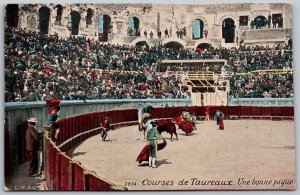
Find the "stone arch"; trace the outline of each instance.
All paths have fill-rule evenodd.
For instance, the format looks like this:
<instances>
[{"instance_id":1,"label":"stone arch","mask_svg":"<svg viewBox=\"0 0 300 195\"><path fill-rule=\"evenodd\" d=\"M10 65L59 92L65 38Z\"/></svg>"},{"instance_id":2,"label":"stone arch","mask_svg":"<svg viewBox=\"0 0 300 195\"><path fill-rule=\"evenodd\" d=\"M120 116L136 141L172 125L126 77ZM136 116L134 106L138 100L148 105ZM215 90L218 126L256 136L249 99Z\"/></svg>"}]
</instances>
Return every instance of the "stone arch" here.
<instances>
[{"instance_id":1,"label":"stone arch","mask_svg":"<svg viewBox=\"0 0 300 195\"><path fill-rule=\"evenodd\" d=\"M236 24L238 24L238 18L235 16L231 14L227 15L225 15L219 18L219 23L218 24L222 26L223 21L228 18L232 19L235 23Z\"/></svg>"},{"instance_id":2,"label":"stone arch","mask_svg":"<svg viewBox=\"0 0 300 195\"><path fill-rule=\"evenodd\" d=\"M43 6L38 10L39 16L39 27L40 33L44 34L48 34L49 33L49 29L50 19L51 12L50 8L46 7L48 6Z\"/></svg>"},{"instance_id":3,"label":"stone arch","mask_svg":"<svg viewBox=\"0 0 300 195\"><path fill-rule=\"evenodd\" d=\"M192 38L195 39L199 39L203 38L204 24L203 20L199 19L196 19L192 21Z\"/></svg>"},{"instance_id":4,"label":"stone arch","mask_svg":"<svg viewBox=\"0 0 300 195\"><path fill-rule=\"evenodd\" d=\"M63 13L63 6L60 4L59 4L55 6L56 12L56 22L61 22L62 17Z\"/></svg>"},{"instance_id":5,"label":"stone arch","mask_svg":"<svg viewBox=\"0 0 300 195\"><path fill-rule=\"evenodd\" d=\"M173 43L178 44L179 44L183 47L181 48L186 48L187 44L184 40L178 38L172 37L171 38L167 38L162 41L162 44L166 46L167 45L173 42Z\"/></svg>"},{"instance_id":6,"label":"stone arch","mask_svg":"<svg viewBox=\"0 0 300 195\"><path fill-rule=\"evenodd\" d=\"M222 22L222 37L225 41L225 43L234 43L235 39L235 21L231 18L225 18Z\"/></svg>"},{"instance_id":7,"label":"stone arch","mask_svg":"<svg viewBox=\"0 0 300 195\"><path fill-rule=\"evenodd\" d=\"M166 44L170 42L177 42L184 46L185 48L187 44L184 40L178 38L172 37L171 38L167 38L163 40L162 39L162 44Z\"/></svg>"},{"instance_id":8,"label":"stone arch","mask_svg":"<svg viewBox=\"0 0 300 195\"><path fill-rule=\"evenodd\" d=\"M142 20L142 15L140 13L136 12L130 12L127 17L129 17L127 19L127 23L131 17L135 17L139 19L141 22Z\"/></svg>"},{"instance_id":9,"label":"stone arch","mask_svg":"<svg viewBox=\"0 0 300 195\"><path fill-rule=\"evenodd\" d=\"M18 27L19 17L19 8L18 4L8 4L6 7L6 22L8 27Z\"/></svg>"},{"instance_id":10,"label":"stone arch","mask_svg":"<svg viewBox=\"0 0 300 195\"><path fill-rule=\"evenodd\" d=\"M197 19L198 19L202 20L204 24L204 28L208 28L208 24L207 20L204 16L198 15L199 16L195 16L190 19L189 24L192 24L193 21Z\"/></svg>"},{"instance_id":11,"label":"stone arch","mask_svg":"<svg viewBox=\"0 0 300 195\"><path fill-rule=\"evenodd\" d=\"M209 25L205 16L199 15L195 15L197 16L193 16L187 20L186 32L187 36L188 36L192 39L193 39L192 30L192 24L194 20L199 19L203 21L204 25L204 29L210 30L209 29Z\"/></svg>"},{"instance_id":12,"label":"stone arch","mask_svg":"<svg viewBox=\"0 0 300 195\"><path fill-rule=\"evenodd\" d=\"M259 14L261 15L258 15L254 17L253 16L253 21L256 28L259 28L267 26L267 17L263 15Z\"/></svg>"},{"instance_id":13,"label":"stone arch","mask_svg":"<svg viewBox=\"0 0 300 195\"><path fill-rule=\"evenodd\" d=\"M203 38L205 39L197 40L194 45L194 49L195 49L201 44L205 43L210 45L215 48L218 48L219 46L219 45L215 43L216 42L209 40L211 39L207 39Z\"/></svg>"},{"instance_id":14,"label":"stone arch","mask_svg":"<svg viewBox=\"0 0 300 195\"><path fill-rule=\"evenodd\" d=\"M142 42L146 42L150 47L151 45L151 43L149 38L142 36L143 37L139 37L133 40L130 45L135 46L137 43Z\"/></svg>"},{"instance_id":15,"label":"stone arch","mask_svg":"<svg viewBox=\"0 0 300 195\"><path fill-rule=\"evenodd\" d=\"M140 29L141 31L140 25L141 27L141 21L139 17L135 16L132 16L128 18L127 25L127 35L130 36L140 36L141 34Z\"/></svg>"},{"instance_id":16,"label":"stone arch","mask_svg":"<svg viewBox=\"0 0 300 195\"><path fill-rule=\"evenodd\" d=\"M77 11L71 11L69 16L68 17L68 28L70 29L71 33L71 35L78 35L79 33L79 27L81 16L79 12Z\"/></svg>"},{"instance_id":17,"label":"stone arch","mask_svg":"<svg viewBox=\"0 0 300 195\"><path fill-rule=\"evenodd\" d=\"M91 8L88 8L87 12L86 13L86 26L88 29L88 25L91 25L93 20L94 12Z\"/></svg>"},{"instance_id":18,"label":"stone arch","mask_svg":"<svg viewBox=\"0 0 300 195\"><path fill-rule=\"evenodd\" d=\"M109 12L105 11L101 11L100 14L98 11L96 16L95 19L95 24L96 26L94 27L98 28L99 17L105 15L107 15L111 17L110 15L113 15Z\"/></svg>"},{"instance_id":19,"label":"stone arch","mask_svg":"<svg viewBox=\"0 0 300 195\"><path fill-rule=\"evenodd\" d=\"M102 14L104 15L98 15L97 22L97 28L98 36L99 40L104 42L108 41L108 38L111 32L111 27L112 29L111 22L112 19L111 19L110 15L106 14Z\"/></svg>"}]
</instances>

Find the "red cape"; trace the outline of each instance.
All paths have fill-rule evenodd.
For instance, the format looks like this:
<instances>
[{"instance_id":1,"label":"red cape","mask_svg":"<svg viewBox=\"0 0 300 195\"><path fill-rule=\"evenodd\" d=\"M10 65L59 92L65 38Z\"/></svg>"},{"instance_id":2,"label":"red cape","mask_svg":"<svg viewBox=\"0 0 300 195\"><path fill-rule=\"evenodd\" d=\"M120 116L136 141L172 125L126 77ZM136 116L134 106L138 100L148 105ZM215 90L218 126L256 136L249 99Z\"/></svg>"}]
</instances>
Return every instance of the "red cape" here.
<instances>
[{"instance_id":1,"label":"red cape","mask_svg":"<svg viewBox=\"0 0 300 195\"><path fill-rule=\"evenodd\" d=\"M187 134L191 133L193 130L193 123L190 121L183 121L181 117L179 116L180 117L176 117L172 119L172 122L176 123L179 127L182 130Z\"/></svg>"},{"instance_id":2,"label":"red cape","mask_svg":"<svg viewBox=\"0 0 300 195\"><path fill-rule=\"evenodd\" d=\"M219 124L219 129L224 130L224 126L223 117L220 117Z\"/></svg>"},{"instance_id":3,"label":"red cape","mask_svg":"<svg viewBox=\"0 0 300 195\"><path fill-rule=\"evenodd\" d=\"M149 157L150 147L150 145L148 145L144 146L144 147L138 156L136 160L137 161L138 161L140 165L142 161L148 161ZM164 149L166 147L167 143L164 139L163 143L159 143L158 145L158 149L157 149L158 151Z\"/></svg>"},{"instance_id":4,"label":"red cape","mask_svg":"<svg viewBox=\"0 0 300 195\"><path fill-rule=\"evenodd\" d=\"M49 113L50 115L53 110L58 110L56 111L60 110L60 106L59 105L61 101L61 99L57 98L53 98L46 101L46 106L48 110L48 115Z\"/></svg>"},{"instance_id":5,"label":"red cape","mask_svg":"<svg viewBox=\"0 0 300 195\"><path fill-rule=\"evenodd\" d=\"M177 117L172 118L172 120L171 121L179 125L180 124L181 124L183 120L182 120L181 116Z\"/></svg>"},{"instance_id":6,"label":"red cape","mask_svg":"<svg viewBox=\"0 0 300 195\"><path fill-rule=\"evenodd\" d=\"M185 132L187 134L191 133L193 130L193 123L190 121L183 121L180 125L179 123L179 128Z\"/></svg>"}]
</instances>

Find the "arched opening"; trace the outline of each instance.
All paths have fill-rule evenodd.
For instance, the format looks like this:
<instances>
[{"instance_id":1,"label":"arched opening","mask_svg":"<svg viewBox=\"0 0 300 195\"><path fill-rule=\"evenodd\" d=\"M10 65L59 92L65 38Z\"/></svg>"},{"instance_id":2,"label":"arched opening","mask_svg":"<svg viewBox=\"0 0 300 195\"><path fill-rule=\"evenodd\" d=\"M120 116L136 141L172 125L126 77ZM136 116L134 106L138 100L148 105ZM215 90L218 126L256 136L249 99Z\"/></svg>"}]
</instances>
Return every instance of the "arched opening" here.
<instances>
[{"instance_id":1,"label":"arched opening","mask_svg":"<svg viewBox=\"0 0 300 195\"><path fill-rule=\"evenodd\" d=\"M193 39L199 39L203 38L203 36L204 22L200 19L195 19L194 21L193 19L192 26L192 31Z\"/></svg>"},{"instance_id":2,"label":"arched opening","mask_svg":"<svg viewBox=\"0 0 300 195\"><path fill-rule=\"evenodd\" d=\"M202 43L200 44L196 47L197 52L198 51L203 51L201 50L212 48L212 45L207 43Z\"/></svg>"},{"instance_id":3,"label":"arched opening","mask_svg":"<svg viewBox=\"0 0 300 195\"><path fill-rule=\"evenodd\" d=\"M136 43L135 46L140 49L141 48L149 48L149 46L147 42L145 41L140 41Z\"/></svg>"},{"instance_id":4,"label":"arched opening","mask_svg":"<svg viewBox=\"0 0 300 195\"><path fill-rule=\"evenodd\" d=\"M39 9L39 23L40 33L43 34L48 34L49 29L50 13L50 9L48 7L44 6Z\"/></svg>"},{"instance_id":5,"label":"arched opening","mask_svg":"<svg viewBox=\"0 0 300 195\"><path fill-rule=\"evenodd\" d=\"M234 43L235 33L235 24L234 20L230 18L225 18L227 19L223 20L222 25L222 38L226 39L225 40L225 43Z\"/></svg>"},{"instance_id":6,"label":"arched opening","mask_svg":"<svg viewBox=\"0 0 300 195\"><path fill-rule=\"evenodd\" d=\"M61 22L62 17L63 7L63 6L59 4L57 5L56 5L55 9L56 7L56 22Z\"/></svg>"},{"instance_id":7,"label":"arched opening","mask_svg":"<svg viewBox=\"0 0 300 195\"><path fill-rule=\"evenodd\" d=\"M7 4L6 11L6 18L7 26L10 27L18 27L19 13L19 9L18 4L9 4L8 6Z\"/></svg>"},{"instance_id":8,"label":"arched opening","mask_svg":"<svg viewBox=\"0 0 300 195\"><path fill-rule=\"evenodd\" d=\"M257 16L254 20L254 24L256 27L256 29L260 29L261 27L265 27L267 24L267 18L263 16Z\"/></svg>"},{"instance_id":9,"label":"arched opening","mask_svg":"<svg viewBox=\"0 0 300 195\"><path fill-rule=\"evenodd\" d=\"M79 12L75 11L72 11L68 17L68 24L67 26L70 31L71 29L71 35L78 35L79 31L79 25L81 17L80 16Z\"/></svg>"},{"instance_id":10,"label":"arched opening","mask_svg":"<svg viewBox=\"0 0 300 195\"><path fill-rule=\"evenodd\" d=\"M103 15L99 16L98 23L98 33L99 41L105 42L108 41L108 36L110 32L110 28L111 18L110 16L105 14L106 15Z\"/></svg>"},{"instance_id":11,"label":"arched opening","mask_svg":"<svg viewBox=\"0 0 300 195\"><path fill-rule=\"evenodd\" d=\"M181 44L177 42L173 41L167 43L166 42L165 47L175 49L181 49L185 47Z\"/></svg>"},{"instance_id":12,"label":"arched opening","mask_svg":"<svg viewBox=\"0 0 300 195\"><path fill-rule=\"evenodd\" d=\"M140 22L138 18L136 17L132 17L129 19L128 28L128 36L140 36Z\"/></svg>"},{"instance_id":13,"label":"arched opening","mask_svg":"<svg viewBox=\"0 0 300 195\"><path fill-rule=\"evenodd\" d=\"M93 10L89 8L87 11L86 20L86 25L87 29L89 24L90 26L92 24L92 20L94 13L94 11Z\"/></svg>"}]
</instances>

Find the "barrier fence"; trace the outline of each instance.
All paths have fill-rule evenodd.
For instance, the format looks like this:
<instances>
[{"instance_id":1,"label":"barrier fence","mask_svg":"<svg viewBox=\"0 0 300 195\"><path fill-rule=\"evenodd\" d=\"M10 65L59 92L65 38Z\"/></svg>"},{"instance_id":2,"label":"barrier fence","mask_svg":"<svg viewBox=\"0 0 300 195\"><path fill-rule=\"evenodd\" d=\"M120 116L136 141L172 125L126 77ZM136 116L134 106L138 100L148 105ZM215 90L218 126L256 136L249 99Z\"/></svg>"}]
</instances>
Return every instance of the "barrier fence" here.
<instances>
[{"instance_id":1,"label":"barrier fence","mask_svg":"<svg viewBox=\"0 0 300 195\"><path fill-rule=\"evenodd\" d=\"M240 98L228 97L228 105L234 106L232 105L249 106L293 106L294 104L294 99L292 98Z\"/></svg>"},{"instance_id":2,"label":"barrier fence","mask_svg":"<svg viewBox=\"0 0 300 195\"><path fill-rule=\"evenodd\" d=\"M113 184L105 179L101 178L94 173L83 166L82 166L80 162L73 160L60 150L55 144L48 136L47 130L44 136L44 145L46 149L44 151L44 166L45 186L47 190L69 190L73 191L94 190L100 191L111 190L109 191L118 190L126 190L122 186L118 186Z\"/></svg>"},{"instance_id":3,"label":"barrier fence","mask_svg":"<svg viewBox=\"0 0 300 195\"><path fill-rule=\"evenodd\" d=\"M51 129L48 127L44 127L45 129L43 145L44 150L43 155L45 182L46 180L46 187L50 190L124 190L124 187L115 185L98 176L83 166L78 162L73 160L64 153L71 147L89 137L99 133L98 123L104 119L104 117L108 117L111 123L112 129L116 129L122 126L137 124L138 116L138 109L128 109L126 110L117 110L91 113L65 118L58 121L61 130L55 143L53 142ZM261 117L268 118L293 119L294 113L294 107L264 107L242 106L193 106L191 107L177 107L155 108L152 114L154 118L171 118L179 116L185 108L194 113L200 118L204 118L205 111L209 112L210 117L213 117L216 111L219 110L224 113L226 119L231 119L232 117L241 118L250 118ZM20 127L20 143L25 144L25 127ZM20 162L25 162L28 158L26 151L20 150ZM23 122L21 126L26 126Z\"/></svg>"}]
</instances>

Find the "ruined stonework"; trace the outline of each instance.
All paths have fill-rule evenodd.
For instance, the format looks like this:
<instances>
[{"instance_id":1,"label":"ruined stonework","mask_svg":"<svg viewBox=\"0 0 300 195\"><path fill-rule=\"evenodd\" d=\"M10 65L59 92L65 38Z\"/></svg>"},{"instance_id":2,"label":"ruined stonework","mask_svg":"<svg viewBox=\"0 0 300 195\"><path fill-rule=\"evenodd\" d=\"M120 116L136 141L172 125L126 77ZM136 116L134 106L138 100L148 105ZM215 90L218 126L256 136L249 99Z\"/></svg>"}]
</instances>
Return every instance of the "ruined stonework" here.
<instances>
[{"instance_id":1,"label":"ruined stonework","mask_svg":"<svg viewBox=\"0 0 300 195\"><path fill-rule=\"evenodd\" d=\"M284 43L291 35L291 4L252 4L248 3L246 4L136 4L32 4L19 4L17 13L18 17L17 26L32 31L42 32L46 34L57 34L62 37L68 37L72 35L86 36L88 38L105 42L134 45L140 42L147 42L149 46L158 43L166 44L170 42L175 42L184 47L196 48L200 43L206 43L216 47L220 46L227 47L237 47L242 44L252 45L257 43L264 44ZM200 34L194 37L193 32L193 28L194 22L198 22L200 27ZM276 22L274 27L273 21L268 22L269 16ZM258 20L264 22L258 26ZM7 8L12 5L6 5L6 10L12 10ZM6 17L6 25L9 26L7 21L9 17ZM132 26L128 25L133 21ZM99 25L103 25L103 27L99 28ZM79 22L76 25L74 21ZM99 20L103 20L102 24ZM251 25L256 22L256 25Z\"/></svg>"}]
</instances>

